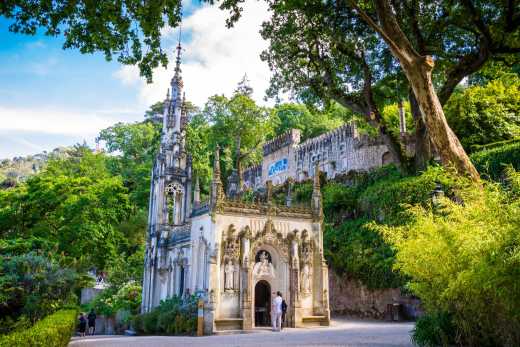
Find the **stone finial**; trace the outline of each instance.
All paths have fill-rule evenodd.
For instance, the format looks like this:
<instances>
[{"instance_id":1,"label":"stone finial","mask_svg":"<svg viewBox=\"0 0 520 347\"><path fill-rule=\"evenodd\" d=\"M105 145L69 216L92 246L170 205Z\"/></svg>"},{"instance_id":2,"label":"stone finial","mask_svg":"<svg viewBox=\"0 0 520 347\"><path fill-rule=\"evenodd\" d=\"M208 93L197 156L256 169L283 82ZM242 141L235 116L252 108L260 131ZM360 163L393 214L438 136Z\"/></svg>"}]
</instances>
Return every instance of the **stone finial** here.
<instances>
[{"instance_id":1,"label":"stone finial","mask_svg":"<svg viewBox=\"0 0 520 347\"><path fill-rule=\"evenodd\" d=\"M289 177L287 180L287 188L286 205L287 207L291 207L292 203L292 189L293 181L292 177Z\"/></svg>"},{"instance_id":2,"label":"stone finial","mask_svg":"<svg viewBox=\"0 0 520 347\"><path fill-rule=\"evenodd\" d=\"M214 155L213 175L213 179L215 179L217 176L220 180L220 161L219 156L220 146L217 144Z\"/></svg>"},{"instance_id":3,"label":"stone finial","mask_svg":"<svg viewBox=\"0 0 520 347\"><path fill-rule=\"evenodd\" d=\"M315 168L314 180L312 198L312 203L313 219L316 221L321 221L323 217L322 202L322 197L321 193L320 184L319 174L320 172L319 168L318 163L316 163Z\"/></svg>"},{"instance_id":4,"label":"stone finial","mask_svg":"<svg viewBox=\"0 0 520 347\"><path fill-rule=\"evenodd\" d=\"M317 162L315 165L314 181L313 188L313 196L315 192L320 192L320 184L319 173L320 175L319 165Z\"/></svg>"},{"instance_id":5,"label":"stone finial","mask_svg":"<svg viewBox=\"0 0 520 347\"><path fill-rule=\"evenodd\" d=\"M266 195L266 199L267 203L270 203L272 199L272 181L270 180L269 179L266 183L266 190L267 188Z\"/></svg>"},{"instance_id":6,"label":"stone finial","mask_svg":"<svg viewBox=\"0 0 520 347\"><path fill-rule=\"evenodd\" d=\"M211 198L210 200L212 210L216 207L218 201L222 200L224 196L220 173L220 164L219 155L220 147L217 145L215 152L214 159L213 176L211 190Z\"/></svg>"},{"instance_id":7,"label":"stone finial","mask_svg":"<svg viewBox=\"0 0 520 347\"><path fill-rule=\"evenodd\" d=\"M200 192L199 177L197 176L196 178L194 190L194 197L193 206L194 208L198 208L200 205Z\"/></svg>"}]
</instances>

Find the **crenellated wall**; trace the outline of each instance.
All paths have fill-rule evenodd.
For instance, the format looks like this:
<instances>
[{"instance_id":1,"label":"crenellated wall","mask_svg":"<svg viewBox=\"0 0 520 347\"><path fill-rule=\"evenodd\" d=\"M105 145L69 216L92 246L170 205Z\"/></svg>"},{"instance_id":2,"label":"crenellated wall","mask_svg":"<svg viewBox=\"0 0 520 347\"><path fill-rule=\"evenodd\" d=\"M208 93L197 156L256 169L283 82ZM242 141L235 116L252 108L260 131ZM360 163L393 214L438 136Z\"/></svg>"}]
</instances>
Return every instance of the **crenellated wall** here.
<instances>
[{"instance_id":1,"label":"crenellated wall","mask_svg":"<svg viewBox=\"0 0 520 347\"><path fill-rule=\"evenodd\" d=\"M293 129L264 144L263 149L264 154L262 164L245 169L243 173L244 188L251 188L256 189L265 185L269 179L275 185L283 184L289 177L298 182L313 177L315 164L318 163L321 172L325 172L328 178L351 171L366 171L393 162L392 157L386 145L378 138L372 138L358 133L354 123L349 123L319 136L300 143L300 130Z\"/></svg>"}]
</instances>

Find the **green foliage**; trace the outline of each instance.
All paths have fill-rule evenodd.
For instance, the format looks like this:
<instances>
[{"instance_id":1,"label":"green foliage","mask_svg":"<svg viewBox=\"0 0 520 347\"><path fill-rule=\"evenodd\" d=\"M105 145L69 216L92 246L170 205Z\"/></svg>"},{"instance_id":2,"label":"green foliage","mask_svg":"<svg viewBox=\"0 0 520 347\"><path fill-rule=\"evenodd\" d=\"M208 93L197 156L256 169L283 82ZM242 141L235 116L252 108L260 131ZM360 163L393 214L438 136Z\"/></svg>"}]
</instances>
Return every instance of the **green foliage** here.
<instances>
[{"instance_id":1,"label":"green foliage","mask_svg":"<svg viewBox=\"0 0 520 347\"><path fill-rule=\"evenodd\" d=\"M500 143L496 146L473 153L470 158L480 173L484 176L494 180L502 179L504 170L507 165L512 165L515 169L520 170L520 139L517 140Z\"/></svg>"},{"instance_id":2,"label":"green foliage","mask_svg":"<svg viewBox=\"0 0 520 347\"><path fill-rule=\"evenodd\" d=\"M338 112L311 112L305 105L301 104L288 103L275 106L272 110L270 116L274 129L274 135L280 135L294 128L301 130L301 142L311 138L338 127L343 123L343 121Z\"/></svg>"},{"instance_id":3,"label":"green foliage","mask_svg":"<svg viewBox=\"0 0 520 347\"><path fill-rule=\"evenodd\" d=\"M133 320L133 327L138 333L145 334L160 334L177 335L194 334L196 330L197 314L197 303L198 297L192 296L182 299L177 296L161 301L159 305L150 312L136 316Z\"/></svg>"},{"instance_id":4,"label":"green foliage","mask_svg":"<svg viewBox=\"0 0 520 347\"><path fill-rule=\"evenodd\" d=\"M456 334L456 328L453 323L452 316L444 312L431 312L433 313L428 313L418 319L412 334L412 339L415 344L419 346L429 347L444 346L452 346L456 344L455 338Z\"/></svg>"},{"instance_id":5,"label":"green foliage","mask_svg":"<svg viewBox=\"0 0 520 347\"><path fill-rule=\"evenodd\" d=\"M108 128L101 131L98 140L105 141L105 145L109 153L118 154L110 158L107 164L113 175L120 175L123 179L125 187L129 189L131 202L136 205L138 209L147 209L148 204L151 174L150 174L156 154L159 148L161 130L161 126L160 122L144 121L144 122L128 124L122 123L118 123Z\"/></svg>"},{"instance_id":6,"label":"green foliage","mask_svg":"<svg viewBox=\"0 0 520 347\"><path fill-rule=\"evenodd\" d=\"M79 148L74 156L63 159L51 160L45 170L29 179L26 183L15 188L0 192L0 223L3 238L7 240L19 239L32 240L42 239L41 246L50 246L39 250L45 252L52 252L52 257L59 257L80 270L92 267L104 268L107 259L115 256L120 248L125 245L124 236L117 227L129 214L128 192L123 186L121 178L117 176L112 176L106 167L107 157L102 154L94 154L85 148Z\"/></svg>"},{"instance_id":7,"label":"green foliage","mask_svg":"<svg viewBox=\"0 0 520 347\"><path fill-rule=\"evenodd\" d=\"M141 302L141 296L142 288L140 283L134 281L130 281L124 284L116 286L112 285L108 288L104 290L98 295L94 299L89 305L89 310L91 307L94 311L107 317L114 316L118 310L126 310L134 314L138 313Z\"/></svg>"},{"instance_id":8,"label":"green foliage","mask_svg":"<svg viewBox=\"0 0 520 347\"><path fill-rule=\"evenodd\" d=\"M325 253L328 262L337 273L360 280L365 285L370 289L381 288L395 288L401 286L403 282L401 277L397 272L392 269L395 259L395 252L383 239L378 232L369 227L369 220L361 218L351 220L347 220L337 227L327 225L325 229L324 245Z\"/></svg>"},{"instance_id":9,"label":"green foliage","mask_svg":"<svg viewBox=\"0 0 520 347\"><path fill-rule=\"evenodd\" d=\"M401 224L407 222L403 217L404 205L411 204L420 204L424 206L428 205L431 198L432 192L437 184L440 184L444 192L451 196L453 186L457 184L457 179L449 175L440 167L430 167L428 170L416 176L402 176L396 172L388 172L389 175L385 178L378 175L378 178L359 195L359 208L369 217L388 224Z\"/></svg>"},{"instance_id":10,"label":"green foliage","mask_svg":"<svg viewBox=\"0 0 520 347\"><path fill-rule=\"evenodd\" d=\"M517 75L506 78L493 80L482 86L478 85L467 88L460 92L454 93L444 109L449 125L456 134L466 150L470 151L474 150L476 145L482 145L499 141L511 139L520 135L520 79Z\"/></svg>"},{"instance_id":11,"label":"green foliage","mask_svg":"<svg viewBox=\"0 0 520 347\"><path fill-rule=\"evenodd\" d=\"M491 183L482 188L469 185L460 187L457 193L459 203L444 198L441 205L435 208L417 205L407 208L411 218L409 223L396 227L377 227L397 250L397 269L411 278L409 288L420 297L427 311L431 313L439 311L451 315L456 329L454 336L458 344L485 346L511 346L520 344L520 292L518 286L520 279L520 201L517 194L520 174L509 169L508 187L504 188Z\"/></svg>"},{"instance_id":12,"label":"green foliage","mask_svg":"<svg viewBox=\"0 0 520 347\"><path fill-rule=\"evenodd\" d=\"M4 257L0 267L0 315L3 319L1 329L5 332L16 326L15 321L19 319L33 323L71 301L75 300L73 293L79 279L77 273L70 269L61 267L50 259L32 253L10 257Z\"/></svg>"},{"instance_id":13,"label":"green foliage","mask_svg":"<svg viewBox=\"0 0 520 347\"><path fill-rule=\"evenodd\" d=\"M160 65L166 67L168 60L166 51L161 48L161 34L165 28L177 26L180 21L181 13L181 2L176 0L153 2L144 2L132 0L121 1L86 2L82 1L71 3L66 6L55 3L37 2L26 0L3 2L0 8L0 15L11 20L9 30L13 32L31 35L36 34L39 28L43 28L46 35L51 36L62 36L65 41L63 45L64 49L76 48L83 54L98 52L104 54L106 60L110 62L115 54L119 63L133 65L138 65L142 76L151 82L153 69Z\"/></svg>"},{"instance_id":14,"label":"green foliage","mask_svg":"<svg viewBox=\"0 0 520 347\"><path fill-rule=\"evenodd\" d=\"M69 343L71 337L76 327L77 310L73 309L64 309L56 312L39 321L33 326L27 329L13 332L11 334L0 336L0 347L10 347L14 346L21 347L49 346L62 347L66 347Z\"/></svg>"}]
</instances>

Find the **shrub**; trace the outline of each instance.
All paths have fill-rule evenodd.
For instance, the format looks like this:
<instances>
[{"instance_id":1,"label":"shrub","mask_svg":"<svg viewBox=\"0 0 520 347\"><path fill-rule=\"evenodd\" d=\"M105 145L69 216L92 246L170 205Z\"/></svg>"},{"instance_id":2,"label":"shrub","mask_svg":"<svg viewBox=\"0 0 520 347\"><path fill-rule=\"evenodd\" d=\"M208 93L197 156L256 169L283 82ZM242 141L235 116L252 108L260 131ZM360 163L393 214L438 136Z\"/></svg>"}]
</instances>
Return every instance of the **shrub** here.
<instances>
[{"instance_id":1,"label":"shrub","mask_svg":"<svg viewBox=\"0 0 520 347\"><path fill-rule=\"evenodd\" d=\"M495 180L500 180L504 175L504 168L509 165L513 166L516 170L520 170L520 140L508 142L488 149L482 150L471 155L471 159L479 172L485 177Z\"/></svg>"},{"instance_id":2,"label":"shrub","mask_svg":"<svg viewBox=\"0 0 520 347\"><path fill-rule=\"evenodd\" d=\"M58 311L51 315L39 321L33 326L25 330L17 331L7 335L0 336L0 347L10 347L14 346L21 347L33 347L37 346L56 347L67 346L72 335L76 327L77 310L73 309L64 309Z\"/></svg>"},{"instance_id":3,"label":"shrub","mask_svg":"<svg viewBox=\"0 0 520 347\"><path fill-rule=\"evenodd\" d=\"M149 334L160 334L177 335L194 334L196 330L197 312L197 296L192 296L182 299L176 296L164 300L155 308L150 312L135 316L133 319L133 327L138 333Z\"/></svg>"},{"instance_id":4,"label":"shrub","mask_svg":"<svg viewBox=\"0 0 520 347\"><path fill-rule=\"evenodd\" d=\"M397 248L397 269L411 278L409 288L421 298L427 312L443 311L450 315L456 328L456 342L461 345L486 346L516 346L520 345L520 252L520 201L516 195L520 174L511 170L508 189L489 183L483 188L468 186L458 192L463 204L444 199L441 206L436 209L417 205L408 209L413 221L400 227L379 227L386 239ZM425 324L420 332L424 335ZM430 329L436 329L434 323Z\"/></svg>"},{"instance_id":5,"label":"shrub","mask_svg":"<svg viewBox=\"0 0 520 347\"><path fill-rule=\"evenodd\" d=\"M0 316L4 318L2 331L6 332L9 328L7 318L10 317L13 322L23 316L33 324L38 320L54 311L63 305L73 300L73 293L78 277L77 273L70 269L61 267L53 261L34 253L7 257L0 265L0 303Z\"/></svg>"},{"instance_id":6,"label":"shrub","mask_svg":"<svg viewBox=\"0 0 520 347\"><path fill-rule=\"evenodd\" d=\"M435 312L426 314L418 319L412 334L412 340L416 345L428 347L445 346L450 346L455 345L456 329L451 315L445 312Z\"/></svg>"}]
</instances>

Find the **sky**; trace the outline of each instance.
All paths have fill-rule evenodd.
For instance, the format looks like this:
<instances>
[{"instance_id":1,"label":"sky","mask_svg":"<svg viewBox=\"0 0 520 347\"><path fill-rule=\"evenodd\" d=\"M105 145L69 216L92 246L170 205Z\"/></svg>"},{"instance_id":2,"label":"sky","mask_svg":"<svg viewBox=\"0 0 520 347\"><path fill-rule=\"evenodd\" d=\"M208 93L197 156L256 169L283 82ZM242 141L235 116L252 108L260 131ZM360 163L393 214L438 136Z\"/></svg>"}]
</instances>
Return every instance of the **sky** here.
<instances>
[{"instance_id":1,"label":"sky","mask_svg":"<svg viewBox=\"0 0 520 347\"><path fill-rule=\"evenodd\" d=\"M51 151L58 146L70 146L85 141L93 147L99 131L118 122L132 122L141 121L145 112L151 104L164 99L173 73L173 63L167 69L159 68L154 71L153 84L148 84L140 77L137 67L125 66L113 61L108 63L102 54L82 55L76 50L62 50L62 37L47 37L40 33L34 36L10 33L8 27L10 22L0 16L0 159ZM263 98L269 83L270 72L266 64L259 59L260 52L268 46L258 33L262 22L270 17L264 2L250 0L246 2L241 20L231 29L226 28L225 23L228 13L198 1L183 0L182 49L182 73L186 98L199 106L203 106L208 97L217 94L231 95L237 84L246 73L254 90L253 97L260 103L264 103ZM178 37L178 29L166 28L163 32L163 48L170 52L170 62L174 61L173 57Z\"/></svg>"}]
</instances>

